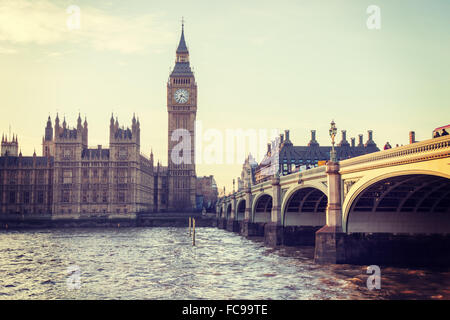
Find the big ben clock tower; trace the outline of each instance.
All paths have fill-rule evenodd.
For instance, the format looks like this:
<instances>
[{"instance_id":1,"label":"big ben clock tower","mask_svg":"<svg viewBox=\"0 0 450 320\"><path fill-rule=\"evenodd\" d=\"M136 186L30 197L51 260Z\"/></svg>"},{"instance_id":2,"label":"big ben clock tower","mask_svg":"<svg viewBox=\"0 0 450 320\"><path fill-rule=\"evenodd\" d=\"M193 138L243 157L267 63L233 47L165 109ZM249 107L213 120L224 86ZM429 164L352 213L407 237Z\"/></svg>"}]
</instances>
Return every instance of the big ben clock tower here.
<instances>
[{"instance_id":1,"label":"big ben clock tower","mask_svg":"<svg viewBox=\"0 0 450 320\"><path fill-rule=\"evenodd\" d=\"M176 57L175 66L169 77L167 85L168 132L168 184L169 189L168 198L168 211L194 211L196 202L196 183L195 160L195 124L197 105L197 87L193 73L191 70L189 60L189 53L184 36L184 23L183 21L181 37L176 53Z\"/></svg>"}]
</instances>

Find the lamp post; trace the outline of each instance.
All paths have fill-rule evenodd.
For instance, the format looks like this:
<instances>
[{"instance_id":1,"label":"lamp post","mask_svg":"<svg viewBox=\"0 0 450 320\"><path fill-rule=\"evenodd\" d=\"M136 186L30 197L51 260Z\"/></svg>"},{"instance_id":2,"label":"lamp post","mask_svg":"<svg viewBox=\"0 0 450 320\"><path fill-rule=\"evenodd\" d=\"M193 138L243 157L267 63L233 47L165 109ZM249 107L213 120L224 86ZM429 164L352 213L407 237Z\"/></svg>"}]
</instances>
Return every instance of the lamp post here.
<instances>
[{"instance_id":1,"label":"lamp post","mask_svg":"<svg viewBox=\"0 0 450 320\"><path fill-rule=\"evenodd\" d=\"M332 142L332 149L330 153L330 161L333 162L337 162L337 158L335 149L334 147L337 130L334 120L332 120L331 125L331 129L330 127L329 132Z\"/></svg>"}]
</instances>

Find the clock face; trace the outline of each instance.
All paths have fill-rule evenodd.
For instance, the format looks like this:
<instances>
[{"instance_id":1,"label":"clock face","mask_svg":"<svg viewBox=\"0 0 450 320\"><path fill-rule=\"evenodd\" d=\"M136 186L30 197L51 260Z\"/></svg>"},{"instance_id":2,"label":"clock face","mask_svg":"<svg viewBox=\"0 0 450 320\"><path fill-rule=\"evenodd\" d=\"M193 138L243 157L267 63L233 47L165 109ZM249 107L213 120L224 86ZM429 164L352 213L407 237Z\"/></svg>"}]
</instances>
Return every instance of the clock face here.
<instances>
[{"instance_id":1,"label":"clock face","mask_svg":"<svg viewBox=\"0 0 450 320\"><path fill-rule=\"evenodd\" d=\"M189 96L189 92L185 89L179 89L175 92L174 97L176 102L179 103L186 103L188 100Z\"/></svg>"}]
</instances>

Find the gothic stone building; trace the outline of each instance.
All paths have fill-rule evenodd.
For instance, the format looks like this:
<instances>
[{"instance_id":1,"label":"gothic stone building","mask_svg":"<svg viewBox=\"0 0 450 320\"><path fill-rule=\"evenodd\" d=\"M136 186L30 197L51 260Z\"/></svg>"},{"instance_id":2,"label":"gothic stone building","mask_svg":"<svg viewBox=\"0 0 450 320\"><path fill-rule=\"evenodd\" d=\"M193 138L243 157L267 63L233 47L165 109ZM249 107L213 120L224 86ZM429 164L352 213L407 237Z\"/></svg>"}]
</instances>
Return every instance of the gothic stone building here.
<instances>
[{"instance_id":1,"label":"gothic stone building","mask_svg":"<svg viewBox=\"0 0 450 320\"><path fill-rule=\"evenodd\" d=\"M168 131L168 182L169 186L168 199L168 209L171 211L191 211L195 209L196 205L196 182L195 159L195 123L197 108L197 86L194 75L190 67L189 56L189 52L184 39L184 26L183 24L181 38L176 53L176 59L175 66L168 79L167 88ZM181 146L184 150L179 150Z\"/></svg>"},{"instance_id":2,"label":"gothic stone building","mask_svg":"<svg viewBox=\"0 0 450 320\"><path fill-rule=\"evenodd\" d=\"M0 157L0 214L46 214L52 212L53 174L53 158L47 157L37 157L35 152L32 157L23 157L21 153L17 156L9 156L7 152L5 156Z\"/></svg>"},{"instance_id":3,"label":"gothic stone building","mask_svg":"<svg viewBox=\"0 0 450 320\"><path fill-rule=\"evenodd\" d=\"M197 179L195 169L195 136L194 128L197 106L197 85L189 63L189 52L185 41L183 24L181 37L176 53L175 66L169 77L167 86L168 134L168 166L164 167L159 163L154 167L153 152L149 158L140 153L140 122L133 116L130 128L120 127L117 118L111 117L110 122L109 148L104 148L100 145L94 148L88 147L88 123L79 116L75 127L70 128L64 119L61 125L58 115L53 126L49 116L42 141L42 157L23 157L17 154L18 147L17 136L8 142L6 138L2 138L2 153L0 159L0 213L6 214L15 213L26 214L30 213L96 215L109 214L123 214L139 212L192 211L196 206L196 189Z\"/></svg>"},{"instance_id":4,"label":"gothic stone building","mask_svg":"<svg viewBox=\"0 0 450 320\"><path fill-rule=\"evenodd\" d=\"M285 130L285 135L281 134L276 140L268 144L267 152L259 165L253 160L251 169L247 159L241 174L241 178L238 178L238 186L243 187L246 180L253 184L257 184L267 180L277 171L280 175L284 175L310 168L316 167L324 163L330 159L331 146L320 146L316 139L316 131L311 129L311 139L307 146L294 146L290 139L289 130ZM342 130L342 138L335 148L338 160L342 160L378 151L379 149L373 140L373 132L368 129L368 140L363 144L363 135L360 133L358 144L355 143L355 138L351 138L351 142L347 142L346 130Z\"/></svg>"}]
</instances>

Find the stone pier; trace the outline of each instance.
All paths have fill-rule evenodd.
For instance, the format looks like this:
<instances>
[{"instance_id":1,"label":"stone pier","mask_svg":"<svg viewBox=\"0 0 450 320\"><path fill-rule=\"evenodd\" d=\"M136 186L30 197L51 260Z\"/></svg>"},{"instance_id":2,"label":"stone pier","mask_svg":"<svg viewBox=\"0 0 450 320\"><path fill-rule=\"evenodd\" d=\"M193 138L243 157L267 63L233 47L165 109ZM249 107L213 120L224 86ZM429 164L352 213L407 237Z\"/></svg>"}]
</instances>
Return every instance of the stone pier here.
<instances>
[{"instance_id":1,"label":"stone pier","mask_svg":"<svg viewBox=\"0 0 450 320\"><path fill-rule=\"evenodd\" d=\"M240 221L240 234L245 237L264 237L264 228L265 224L263 223L255 223L251 222L248 220L242 220L244 221Z\"/></svg>"},{"instance_id":2,"label":"stone pier","mask_svg":"<svg viewBox=\"0 0 450 320\"><path fill-rule=\"evenodd\" d=\"M281 193L280 178L278 174L272 177L272 190L273 194L272 201L271 222L265 224L264 229L264 241L265 245L272 247L282 245L284 236L283 226L281 224Z\"/></svg>"},{"instance_id":3,"label":"stone pier","mask_svg":"<svg viewBox=\"0 0 450 320\"><path fill-rule=\"evenodd\" d=\"M320 264L333 263L342 263L345 258L344 250L345 246L344 241L345 235L342 230L341 188L341 178L339 172L339 163L329 161L326 166L327 179L328 185L328 203L326 211L326 225L317 231L315 242L315 262Z\"/></svg>"},{"instance_id":4,"label":"stone pier","mask_svg":"<svg viewBox=\"0 0 450 320\"><path fill-rule=\"evenodd\" d=\"M224 218L222 217L217 220L217 228L222 229L226 229L227 227L227 220Z\"/></svg>"},{"instance_id":5,"label":"stone pier","mask_svg":"<svg viewBox=\"0 0 450 320\"><path fill-rule=\"evenodd\" d=\"M321 227L313 226L283 226L283 245L290 246L315 246L316 232L321 229Z\"/></svg>"},{"instance_id":6,"label":"stone pier","mask_svg":"<svg viewBox=\"0 0 450 320\"><path fill-rule=\"evenodd\" d=\"M239 221L236 220L232 218L227 220L226 229L228 231L233 232L237 232L237 234L240 230L240 228Z\"/></svg>"}]
</instances>

